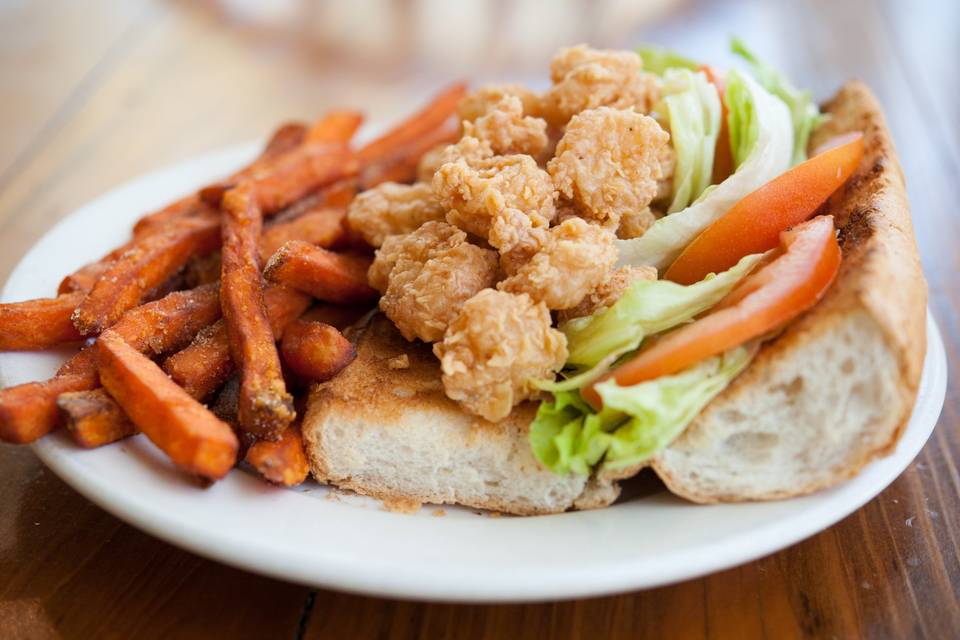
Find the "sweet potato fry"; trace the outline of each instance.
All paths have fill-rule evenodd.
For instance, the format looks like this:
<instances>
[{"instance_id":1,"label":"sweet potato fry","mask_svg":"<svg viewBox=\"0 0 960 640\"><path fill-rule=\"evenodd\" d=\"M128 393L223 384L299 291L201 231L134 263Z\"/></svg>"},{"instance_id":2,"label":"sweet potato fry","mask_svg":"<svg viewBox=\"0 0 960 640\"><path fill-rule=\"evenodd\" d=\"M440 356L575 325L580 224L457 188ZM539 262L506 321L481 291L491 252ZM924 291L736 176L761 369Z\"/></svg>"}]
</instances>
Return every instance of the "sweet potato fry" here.
<instances>
[{"instance_id":1,"label":"sweet potato fry","mask_svg":"<svg viewBox=\"0 0 960 640\"><path fill-rule=\"evenodd\" d=\"M274 337L265 311L258 245L262 219L252 182L244 184L226 193L223 202L221 292L221 302L233 359L241 372L239 419L243 429L265 439L276 439L295 417L292 398L286 389Z\"/></svg>"},{"instance_id":2,"label":"sweet potato fry","mask_svg":"<svg viewBox=\"0 0 960 640\"><path fill-rule=\"evenodd\" d=\"M56 399L66 428L79 446L86 448L96 448L122 439L135 434L138 430L114 400L101 388L96 390L64 393Z\"/></svg>"},{"instance_id":3,"label":"sweet potato fry","mask_svg":"<svg viewBox=\"0 0 960 640\"><path fill-rule=\"evenodd\" d=\"M132 423L179 466L192 473L214 480L224 477L235 464L239 443L231 428L169 379L157 365L130 345L118 333L107 331L101 335L96 344L100 380L106 390L129 417Z\"/></svg>"},{"instance_id":4,"label":"sweet potato fry","mask_svg":"<svg viewBox=\"0 0 960 640\"><path fill-rule=\"evenodd\" d=\"M118 320L124 312L138 305L180 269L194 255L208 253L214 250L219 242L219 222L216 217L205 216L179 221L168 230L148 235L138 242L114 262L76 309L73 315L73 322L80 334L86 336L98 334Z\"/></svg>"},{"instance_id":5,"label":"sweet potato fry","mask_svg":"<svg viewBox=\"0 0 960 640\"><path fill-rule=\"evenodd\" d=\"M55 298L29 300L21 302L0 304L0 351L29 350L43 349L82 339L70 319L73 312L86 295L81 292L63 294Z\"/></svg>"},{"instance_id":6,"label":"sweet potato fry","mask_svg":"<svg viewBox=\"0 0 960 640\"><path fill-rule=\"evenodd\" d=\"M450 122L425 133L421 136L403 144L380 159L376 160L366 160L361 171L360 182L362 188L368 189L387 181L404 183L413 181L417 174L417 167L421 157L428 151L439 145L454 142L459 138L460 132L458 123Z\"/></svg>"},{"instance_id":7,"label":"sweet potato fry","mask_svg":"<svg viewBox=\"0 0 960 640\"><path fill-rule=\"evenodd\" d=\"M165 371L194 398L205 399L223 385L236 370L231 357L229 340L225 323L221 320L201 331L189 346L167 358L163 366ZM268 319L275 339L279 339L287 325L303 313L311 300L307 295L282 285L268 285L264 292L264 302Z\"/></svg>"},{"instance_id":8,"label":"sweet potato fry","mask_svg":"<svg viewBox=\"0 0 960 640\"><path fill-rule=\"evenodd\" d=\"M252 179L257 201L265 217L280 211L310 193L320 188L356 174L359 166L353 153L344 145L311 145L301 147L277 160L273 170Z\"/></svg>"},{"instance_id":9,"label":"sweet potato fry","mask_svg":"<svg viewBox=\"0 0 960 640\"><path fill-rule=\"evenodd\" d=\"M444 125L455 113L457 105L466 93L466 85L462 83L455 83L440 93L425 107L382 136L367 144L357 152L358 160L364 165L376 162L383 162L409 144L418 140Z\"/></svg>"},{"instance_id":10,"label":"sweet potato fry","mask_svg":"<svg viewBox=\"0 0 960 640\"><path fill-rule=\"evenodd\" d=\"M297 320L286 328L281 343L281 354L284 364L297 376L305 382L321 382L331 379L356 357L354 345L333 326L321 322Z\"/></svg>"},{"instance_id":11,"label":"sweet potato fry","mask_svg":"<svg viewBox=\"0 0 960 640\"><path fill-rule=\"evenodd\" d=\"M287 152L302 144L308 132L308 128L303 122L289 122L283 124L276 129L272 134L259 157L254 163L268 160Z\"/></svg>"},{"instance_id":12,"label":"sweet potato fry","mask_svg":"<svg viewBox=\"0 0 960 640\"><path fill-rule=\"evenodd\" d=\"M350 110L335 110L326 114L317 121L307 130L303 143L307 145L344 144L349 143L365 119L361 113Z\"/></svg>"},{"instance_id":13,"label":"sweet potato fry","mask_svg":"<svg viewBox=\"0 0 960 640\"><path fill-rule=\"evenodd\" d=\"M284 430L278 441L257 440L247 451L245 459L262 477L271 482L285 486L296 486L305 481L309 473L309 468L299 427L293 425Z\"/></svg>"},{"instance_id":14,"label":"sweet potato fry","mask_svg":"<svg viewBox=\"0 0 960 640\"><path fill-rule=\"evenodd\" d=\"M148 233L153 233L176 220L195 215L205 208L201 200L197 194L189 194L155 212L142 216L135 224L133 230L134 237L138 237Z\"/></svg>"},{"instance_id":15,"label":"sweet potato fry","mask_svg":"<svg viewBox=\"0 0 960 640\"><path fill-rule=\"evenodd\" d=\"M263 192L263 199L260 203L264 215L271 215L319 187L356 172L356 166L350 166L350 160L341 175L330 176L331 166L324 158L328 155L342 157L352 155L346 146L362 122L362 115L352 111L334 111L325 115L304 132L302 142L279 153L261 156L257 161L226 179L203 188L199 192L201 199L214 206L219 206L226 191L242 182L252 180L264 184L257 190Z\"/></svg>"},{"instance_id":16,"label":"sweet potato fry","mask_svg":"<svg viewBox=\"0 0 960 640\"><path fill-rule=\"evenodd\" d=\"M345 210L341 208L322 208L307 212L296 218L272 225L263 231L259 243L261 260L266 261L286 242L292 240L299 240L322 247L332 247L343 238L345 233Z\"/></svg>"},{"instance_id":17,"label":"sweet potato fry","mask_svg":"<svg viewBox=\"0 0 960 640\"><path fill-rule=\"evenodd\" d=\"M17 444L27 444L45 435L57 426L59 421L56 399L61 393L94 389L98 384L95 355L92 348L88 347L69 360L57 373L53 378L43 382L31 382L0 390L0 440Z\"/></svg>"},{"instance_id":18,"label":"sweet potato fry","mask_svg":"<svg viewBox=\"0 0 960 640\"><path fill-rule=\"evenodd\" d=\"M379 294L367 284L367 274L371 261L370 257L356 254L336 253L299 241L290 241L285 244L272 256L264 270L264 277L272 281L282 283L310 294L321 300L340 303L356 303L375 300Z\"/></svg>"},{"instance_id":19,"label":"sweet potato fry","mask_svg":"<svg viewBox=\"0 0 960 640\"><path fill-rule=\"evenodd\" d=\"M320 206L332 208L346 208L357 194L359 186L358 181L354 178L346 178L335 182L317 193L320 197Z\"/></svg>"},{"instance_id":20,"label":"sweet potato fry","mask_svg":"<svg viewBox=\"0 0 960 640\"><path fill-rule=\"evenodd\" d=\"M0 440L17 443L32 442L57 427L59 422L56 400L59 395L67 392L92 390L98 386L95 349L87 347L68 360L51 379L43 382L32 382L0 390ZM112 328L136 349L157 354L168 352L178 348L190 340L202 328L217 320L221 313L217 285L210 285L192 290L172 293L161 299L130 310Z\"/></svg>"}]
</instances>

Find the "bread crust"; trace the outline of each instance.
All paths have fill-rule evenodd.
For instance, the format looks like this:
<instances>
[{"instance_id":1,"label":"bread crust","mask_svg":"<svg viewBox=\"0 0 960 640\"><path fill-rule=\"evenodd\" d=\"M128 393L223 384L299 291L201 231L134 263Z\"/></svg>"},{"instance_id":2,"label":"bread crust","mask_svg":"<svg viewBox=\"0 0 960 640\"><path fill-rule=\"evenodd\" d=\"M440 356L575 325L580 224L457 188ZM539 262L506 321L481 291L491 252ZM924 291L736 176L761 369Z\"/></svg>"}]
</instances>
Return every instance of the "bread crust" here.
<instances>
[{"instance_id":1,"label":"bread crust","mask_svg":"<svg viewBox=\"0 0 960 640\"><path fill-rule=\"evenodd\" d=\"M855 475L865 464L893 450L913 410L925 355L927 288L919 261L902 171L881 108L867 87L859 81L851 81L823 106L830 119L813 133L811 149L835 136L852 131L864 132L865 155L856 173L823 207L822 213L834 215L844 258L836 281L819 304L790 325L778 338L765 346L745 372L714 400L674 443L654 459L652 466L671 491L690 500L702 503L783 498L815 492ZM799 365L815 343L820 347L831 333L855 330L869 337L887 357L879 358L885 370L877 373L892 380L888 416L856 427L871 434L847 452L842 463L817 473L799 474L775 485L736 480L736 476L749 473L749 467L727 471L728 485L706 486L696 468L696 454L727 416L741 416L745 422L761 423L762 418L743 413L757 395L768 392L767 384L789 367ZM842 387L848 383L842 372L831 372L833 383ZM802 423L781 426L785 429L805 429Z\"/></svg>"},{"instance_id":2,"label":"bread crust","mask_svg":"<svg viewBox=\"0 0 960 640\"><path fill-rule=\"evenodd\" d=\"M377 313L359 335L356 360L332 380L313 389L301 429L314 479L381 500L387 505L456 503L499 512L521 515L556 513L572 508L599 508L616 500L619 487L601 483L590 483L580 476L559 476L542 467L534 457L528 441L529 426L537 410L536 402L521 403L506 420L495 423L470 415L445 395L441 382L439 363L427 344L406 341L388 319ZM463 468L445 471L450 465Z\"/></svg>"}]
</instances>

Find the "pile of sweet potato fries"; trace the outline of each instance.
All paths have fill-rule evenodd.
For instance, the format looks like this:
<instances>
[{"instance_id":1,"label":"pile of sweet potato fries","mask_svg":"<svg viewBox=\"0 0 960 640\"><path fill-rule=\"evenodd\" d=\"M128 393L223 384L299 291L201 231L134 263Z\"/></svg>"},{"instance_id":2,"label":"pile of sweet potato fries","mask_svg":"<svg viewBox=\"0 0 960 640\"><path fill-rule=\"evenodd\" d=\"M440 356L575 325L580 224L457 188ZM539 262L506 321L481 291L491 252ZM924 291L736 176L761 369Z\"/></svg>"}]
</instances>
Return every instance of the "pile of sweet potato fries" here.
<instances>
[{"instance_id":1,"label":"pile of sweet potato fries","mask_svg":"<svg viewBox=\"0 0 960 640\"><path fill-rule=\"evenodd\" d=\"M99 447L141 432L183 469L207 480L221 479L242 459L270 482L291 486L305 481L309 471L298 424L299 399L293 394L334 376L355 357L353 345L339 332L370 308L378 295L366 284L371 252L345 226L345 207L357 192L384 181L412 181L419 158L429 149L454 139L458 129L452 117L465 88L458 83L438 95L424 108L384 135L355 150L350 144L364 118L354 111L332 111L311 125L288 123L277 129L260 155L250 165L137 221L130 242L62 279L57 297L0 304L0 351L37 350L84 341L82 348L49 379L0 390L0 440L28 444L63 425L81 448Z\"/></svg>"}]
</instances>

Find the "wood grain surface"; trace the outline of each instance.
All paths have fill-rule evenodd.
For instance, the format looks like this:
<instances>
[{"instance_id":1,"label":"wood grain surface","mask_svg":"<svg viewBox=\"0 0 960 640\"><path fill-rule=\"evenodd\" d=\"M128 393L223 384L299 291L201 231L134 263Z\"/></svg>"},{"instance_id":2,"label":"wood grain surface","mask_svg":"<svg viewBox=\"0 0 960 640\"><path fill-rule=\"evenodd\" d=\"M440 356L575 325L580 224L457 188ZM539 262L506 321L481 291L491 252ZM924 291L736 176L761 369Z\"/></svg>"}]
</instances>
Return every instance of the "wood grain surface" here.
<instances>
[{"instance_id":1,"label":"wood grain surface","mask_svg":"<svg viewBox=\"0 0 960 640\"><path fill-rule=\"evenodd\" d=\"M960 372L960 218L956 197L960 174L960 2L858 1L777 3L749 0L730 2L655 3L656 11L618 13L626 3L459 2L467 18L434 2L283 3L289 14L252 15L253 2L41 1L0 3L0 280L47 229L85 201L144 172L213 148L265 135L276 122L295 117L308 118L336 105L362 106L373 119L390 120L451 78L474 76L545 83L545 65L555 40L621 47L649 40L694 53L721 66L731 62L725 43L734 32L822 99L849 77L861 77L874 89L886 110L904 167L934 313L944 334L951 370ZM402 602L307 589L232 569L167 545L111 517L70 489L43 466L28 448L0 447L0 638L541 638L956 637L960 624L960 434L960 391L950 383L939 426L917 459L889 489L841 523L784 551L735 569L668 587L610 597L547 604L471 606ZM444 25L457 18L487 26L450 38ZM342 6L359 5L356 16Z\"/></svg>"}]
</instances>

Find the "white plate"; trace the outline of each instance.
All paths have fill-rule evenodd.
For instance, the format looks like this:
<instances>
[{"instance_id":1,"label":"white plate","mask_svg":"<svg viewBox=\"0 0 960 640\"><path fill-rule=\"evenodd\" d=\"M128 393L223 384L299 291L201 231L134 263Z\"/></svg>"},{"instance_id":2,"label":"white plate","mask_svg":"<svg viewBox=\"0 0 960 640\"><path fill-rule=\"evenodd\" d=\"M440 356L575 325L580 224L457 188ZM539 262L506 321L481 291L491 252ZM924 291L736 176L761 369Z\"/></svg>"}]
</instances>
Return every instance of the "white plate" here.
<instances>
[{"instance_id":1,"label":"white plate","mask_svg":"<svg viewBox=\"0 0 960 640\"><path fill-rule=\"evenodd\" d=\"M277 489L239 471L204 491L190 483L142 436L98 450L81 451L60 433L34 444L35 453L63 480L114 515L166 541L227 564L299 583L388 596L461 601L541 600L579 597L657 586L713 572L769 554L824 529L859 508L893 481L919 452L937 421L945 395L946 361L936 323L928 319L928 350L919 397L911 420L894 454L868 466L858 477L830 491L798 499L760 504L695 506L658 490L602 510L530 518L490 517L467 509L445 508L445 517L434 517L435 508L426 507L414 516L387 512L375 501L333 492L312 483L298 490ZM227 174L256 151L252 144L204 156L134 180L73 213L47 234L17 266L3 293L5 302L53 294L61 276L124 242L136 217L209 180ZM66 354L24 353L0 355L0 381L12 384L49 377Z\"/></svg>"}]
</instances>

